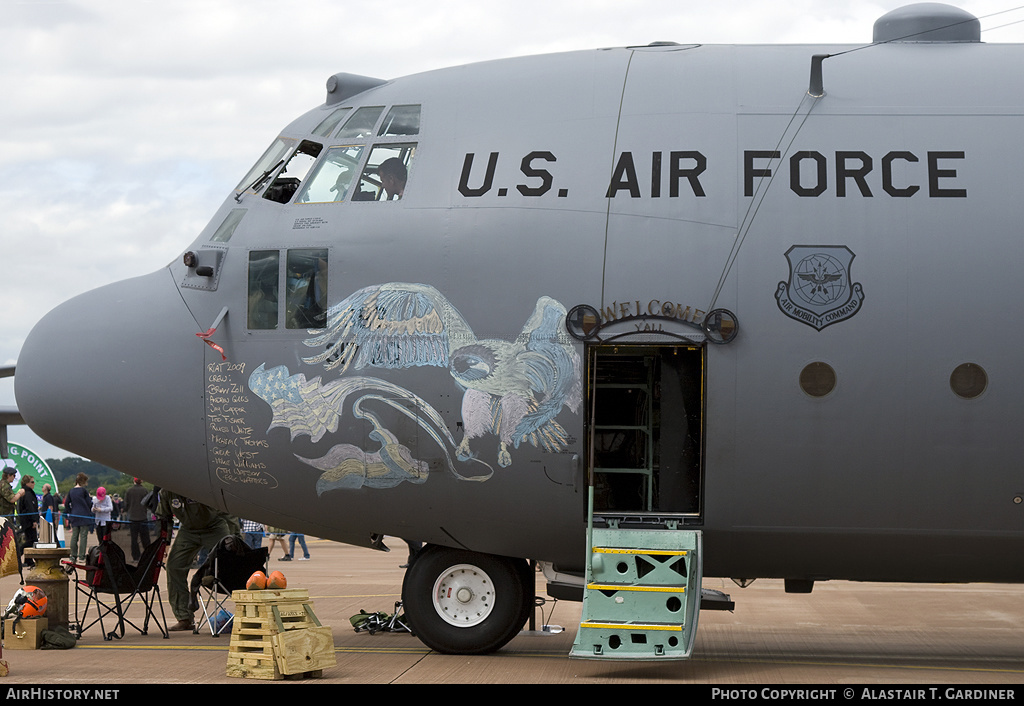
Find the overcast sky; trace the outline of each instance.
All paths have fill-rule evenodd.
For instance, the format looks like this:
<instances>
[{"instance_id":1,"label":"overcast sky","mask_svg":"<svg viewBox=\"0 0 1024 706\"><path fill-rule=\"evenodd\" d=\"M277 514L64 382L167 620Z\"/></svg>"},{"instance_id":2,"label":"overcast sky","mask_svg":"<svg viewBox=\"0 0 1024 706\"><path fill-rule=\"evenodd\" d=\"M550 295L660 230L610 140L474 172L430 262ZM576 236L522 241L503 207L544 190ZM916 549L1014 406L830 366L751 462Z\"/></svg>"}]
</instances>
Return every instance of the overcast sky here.
<instances>
[{"instance_id":1,"label":"overcast sky","mask_svg":"<svg viewBox=\"0 0 1024 706\"><path fill-rule=\"evenodd\" d=\"M42 315L66 299L103 284L156 270L179 256L283 126L324 100L326 78L341 71L387 79L462 63L538 53L673 41L684 43L870 43L875 19L907 3L893 0L790 0L784 3L749 0L432 0L351 1L185 0L154 2L147 0L0 0L0 201L0 365L14 364L27 334ZM982 19L983 42L1024 42L1024 10L1011 11L1013 2L965 1L957 5ZM12 427L8 436L45 457L66 456L22 427ZM15 404L12 379L0 379L0 406Z\"/></svg>"}]
</instances>

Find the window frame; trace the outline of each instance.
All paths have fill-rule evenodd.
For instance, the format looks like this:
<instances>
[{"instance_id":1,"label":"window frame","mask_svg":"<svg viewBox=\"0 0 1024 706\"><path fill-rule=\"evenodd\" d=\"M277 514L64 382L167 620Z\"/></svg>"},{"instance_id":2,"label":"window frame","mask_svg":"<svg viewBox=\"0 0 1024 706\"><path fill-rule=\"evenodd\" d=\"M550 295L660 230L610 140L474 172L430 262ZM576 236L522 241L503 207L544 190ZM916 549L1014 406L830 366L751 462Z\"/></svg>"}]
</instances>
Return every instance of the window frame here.
<instances>
[{"instance_id":1,"label":"window frame","mask_svg":"<svg viewBox=\"0 0 1024 706\"><path fill-rule=\"evenodd\" d=\"M330 300L331 246L310 244L297 247L261 247L248 250L247 264L246 315L246 329L248 333L276 331L287 332L315 330L326 326ZM304 259L315 264L317 270L311 270L306 283L307 290L300 293L299 286L294 286L291 276L295 265ZM297 324L303 308L297 304L303 300L308 302L311 295L318 304L320 309L313 314L319 321L307 319ZM259 269L254 275L253 264L262 262ZM308 292L310 286L319 287L318 291ZM260 283L259 288L253 288L257 277ZM257 295L264 295L260 298L268 301L258 301ZM257 312L255 304L260 304L261 309ZM270 306L274 312L271 317ZM254 322L262 325L253 326Z\"/></svg>"}]
</instances>

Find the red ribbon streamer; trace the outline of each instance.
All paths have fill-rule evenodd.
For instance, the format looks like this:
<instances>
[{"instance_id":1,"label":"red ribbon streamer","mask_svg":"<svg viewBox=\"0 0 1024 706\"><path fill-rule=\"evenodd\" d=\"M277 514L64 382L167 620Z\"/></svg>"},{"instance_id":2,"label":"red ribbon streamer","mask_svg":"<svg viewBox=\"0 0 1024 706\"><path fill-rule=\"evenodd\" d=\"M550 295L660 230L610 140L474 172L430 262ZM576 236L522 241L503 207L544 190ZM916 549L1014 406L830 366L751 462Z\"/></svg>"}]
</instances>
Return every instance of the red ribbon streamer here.
<instances>
[{"instance_id":1,"label":"red ribbon streamer","mask_svg":"<svg viewBox=\"0 0 1024 706\"><path fill-rule=\"evenodd\" d=\"M196 335L202 339L209 346L220 353L222 357L222 360L226 360L226 356L223 348L209 339L217 329L211 328L204 333L196 333Z\"/></svg>"}]
</instances>

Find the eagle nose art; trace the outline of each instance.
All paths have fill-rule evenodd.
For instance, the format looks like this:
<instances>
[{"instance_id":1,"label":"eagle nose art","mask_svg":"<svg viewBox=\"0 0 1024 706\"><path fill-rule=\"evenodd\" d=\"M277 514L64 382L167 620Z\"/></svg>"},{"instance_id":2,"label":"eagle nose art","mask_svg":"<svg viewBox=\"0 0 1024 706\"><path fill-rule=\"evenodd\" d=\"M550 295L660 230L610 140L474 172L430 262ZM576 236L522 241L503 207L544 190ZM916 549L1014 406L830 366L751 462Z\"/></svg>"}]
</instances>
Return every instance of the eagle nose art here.
<instances>
[{"instance_id":1,"label":"eagle nose art","mask_svg":"<svg viewBox=\"0 0 1024 706\"><path fill-rule=\"evenodd\" d=\"M205 472L204 449L192 440L203 439L203 396L202 373L205 346L194 334L199 329L179 294L168 269L110 285L74 297L49 313L33 328L20 353L15 375L15 395L24 420L35 433L58 447L158 483L175 474Z\"/></svg>"}]
</instances>

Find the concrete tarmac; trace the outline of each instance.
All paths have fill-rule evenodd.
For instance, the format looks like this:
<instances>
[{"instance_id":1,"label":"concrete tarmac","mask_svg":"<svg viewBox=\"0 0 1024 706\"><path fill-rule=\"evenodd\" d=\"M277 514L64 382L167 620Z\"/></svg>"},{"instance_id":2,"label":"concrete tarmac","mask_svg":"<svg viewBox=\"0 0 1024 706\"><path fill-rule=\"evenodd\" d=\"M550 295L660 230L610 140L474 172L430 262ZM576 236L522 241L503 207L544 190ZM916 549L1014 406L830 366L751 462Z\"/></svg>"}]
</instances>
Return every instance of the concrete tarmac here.
<instances>
[{"instance_id":1,"label":"concrete tarmac","mask_svg":"<svg viewBox=\"0 0 1024 706\"><path fill-rule=\"evenodd\" d=\"M401 540L388 541L394 551L384 553L308 538L311 561L280 562L278 550L269 568L283 570L291 588L307 588L321 624L332 627L337 663L317 679L275 682L226 677L229 635L173 633L166 640L153 627L146 636L129 629L123 640L104 641L98 626L88 629L74 649L59 651L2 650L11 672L0 684L60 685L201 684L561 684L688 683L720 686L802 684L830 685L909 684L1024 684L1024 587L986 584L960 585L863 584L835 581L817 584L811 594L784 594L782 581L760 580L743 590L730 581L707 579L704 586L728 592L736 603L735 612L702 611L693 656L688 662L626 663L569 659L568 655L580 620L580 604L549 599L536 612L536 632L525 631L494 655L468 657L436 654L408 633L355 633L348 618L362 610L392 612L400 596L406 548ZM15 575L0 580L0 603L5 606L20 585ZM564 627L559 634L538 632L545 623ZM161 591L169 625L173 623L162 580ZM538 596L545 597L543 576L537 575Z\"/></svg>"}]
</instances>

